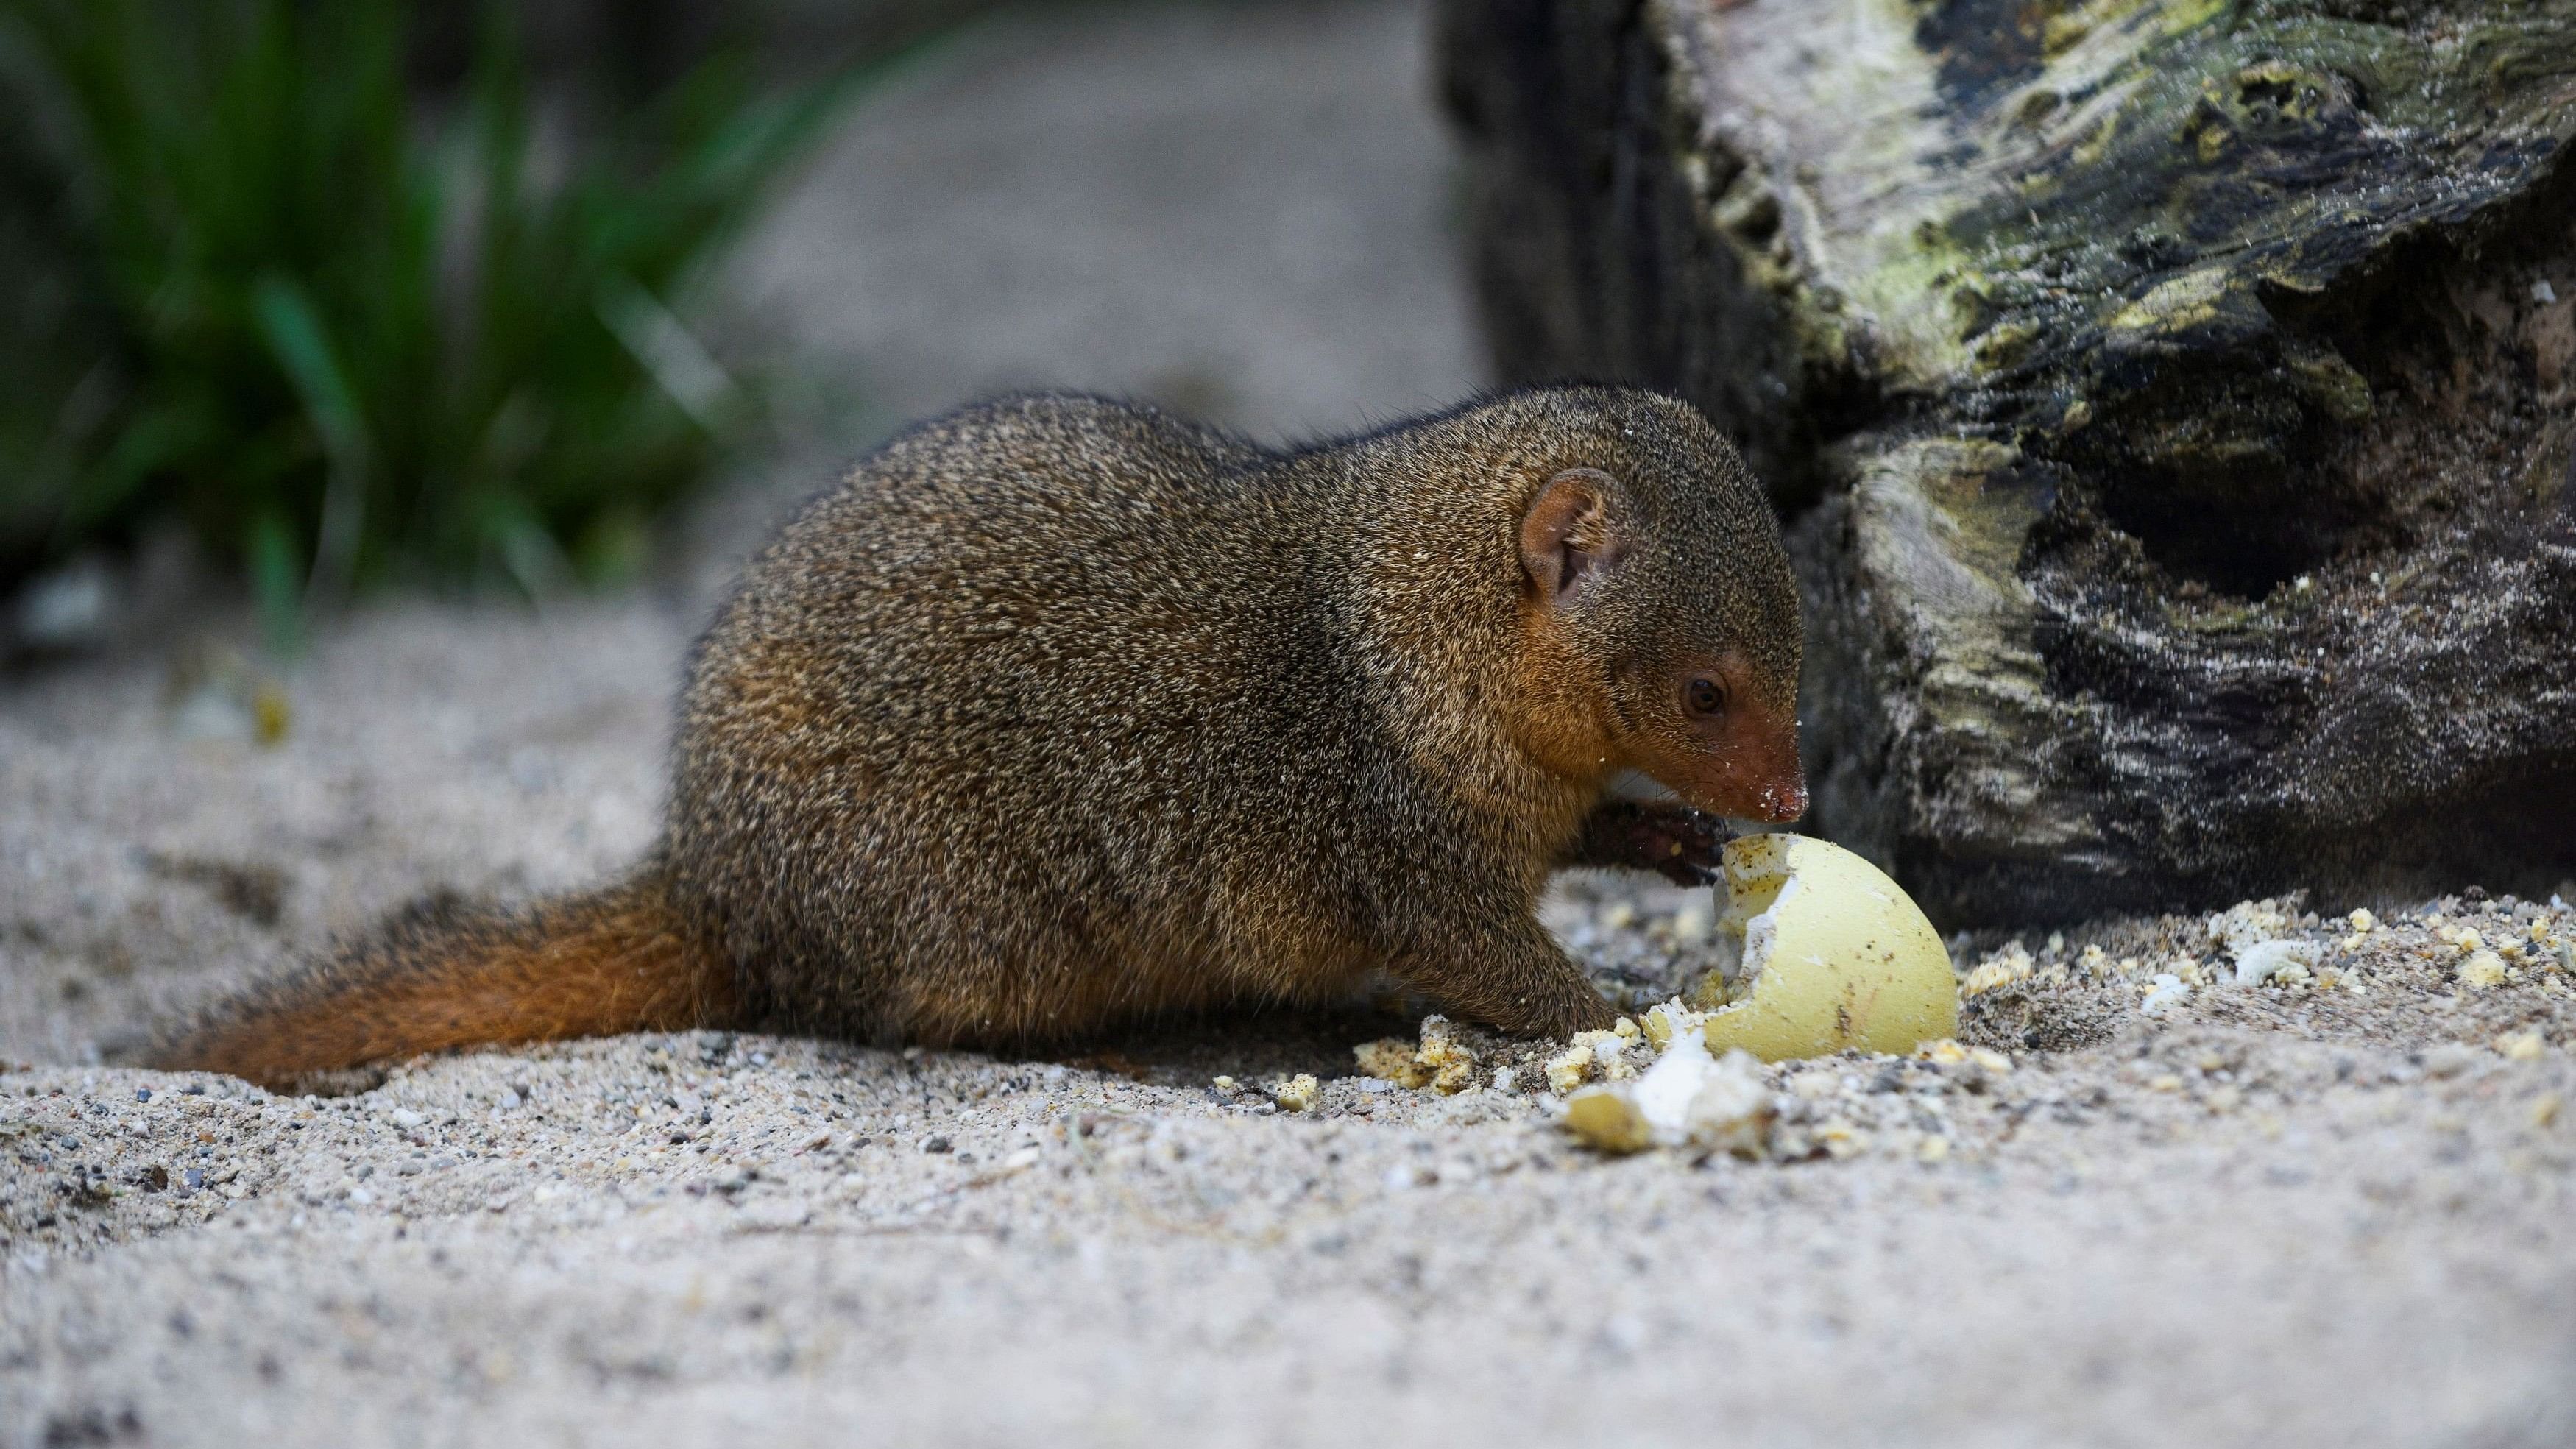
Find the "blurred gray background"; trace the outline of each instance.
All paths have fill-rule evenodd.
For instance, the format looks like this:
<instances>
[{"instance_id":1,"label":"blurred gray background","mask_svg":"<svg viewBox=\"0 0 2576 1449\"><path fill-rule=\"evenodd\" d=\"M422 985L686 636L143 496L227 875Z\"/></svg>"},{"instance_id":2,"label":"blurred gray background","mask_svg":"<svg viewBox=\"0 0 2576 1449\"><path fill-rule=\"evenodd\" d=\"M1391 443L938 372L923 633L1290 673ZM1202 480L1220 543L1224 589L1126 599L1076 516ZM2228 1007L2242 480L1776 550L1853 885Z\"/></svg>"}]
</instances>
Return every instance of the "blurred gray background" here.
<instances>
[{"instance_id":1,"label":"blurred gray background","mask_svg":"<svg viewBox=\"0 0 2576 1449\"><path fill-rule=\"evenodd\" d=\"M811 359L845 370L876 417L914 417L1005 388L1068 387L1146 397L1269 438L1339 430L1453 400L1485 379L1453 226L1453 165L1428 86L1424 6L1400 3L1057 7L1002 14L907 66L861 104L838 139L741 258L743 297Z\"/></svg>"}]
</instances>

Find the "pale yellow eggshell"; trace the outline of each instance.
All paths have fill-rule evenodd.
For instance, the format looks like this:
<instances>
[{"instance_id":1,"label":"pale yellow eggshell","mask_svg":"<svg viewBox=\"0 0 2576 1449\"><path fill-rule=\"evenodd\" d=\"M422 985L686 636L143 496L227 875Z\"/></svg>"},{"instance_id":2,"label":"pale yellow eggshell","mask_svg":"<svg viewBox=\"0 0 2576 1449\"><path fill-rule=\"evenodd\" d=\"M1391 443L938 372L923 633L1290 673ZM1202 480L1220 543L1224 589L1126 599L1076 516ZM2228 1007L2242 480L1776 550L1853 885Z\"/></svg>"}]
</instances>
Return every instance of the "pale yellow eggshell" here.
<instances>
[{"instance_id":1,"label":"pale yellow eggshell","mask_svg":"<svg viewBox=\"0 0 2576 1449\"><path fill-rule=\"evenodd\" d=\"M1867 860L1828 842L1786 833L1741 837L1724 848L1723 869L1729 903L1719 929L1747 942L1745 958L1751 984L1725 1003L1723 983L1712 973L1694 1004L1714 1008L1703 1030L1711 1053L1741 1046L1766 1062L1816 1056L1851 1047L1875 1053L1906 1054L1922 1041L1954 1036L1957 1024L1957 989L1949 958L1938 933L1906 893Z\"/></svg>"}]
</instances>

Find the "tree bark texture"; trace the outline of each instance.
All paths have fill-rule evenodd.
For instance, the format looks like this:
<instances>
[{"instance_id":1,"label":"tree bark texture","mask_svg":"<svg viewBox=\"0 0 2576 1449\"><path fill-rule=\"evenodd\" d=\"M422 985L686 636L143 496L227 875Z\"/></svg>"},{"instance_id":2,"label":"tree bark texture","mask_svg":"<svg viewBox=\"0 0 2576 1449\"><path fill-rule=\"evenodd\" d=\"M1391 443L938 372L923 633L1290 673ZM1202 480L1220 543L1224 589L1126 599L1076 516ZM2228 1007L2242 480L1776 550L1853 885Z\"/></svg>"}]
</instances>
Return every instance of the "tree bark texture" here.
<instances>
[{"instance_id":1,"label":"tree bark texture","mask_svg":"<svg viewBox=\"0 0 2576 1449\"><path fill-rule=\"evenodd\" d=\"M1468 140L1480 294L1507 375L1642 380L1695 399L1738 441L1782 508L1808 599L1806 735L1818 827L1886 864L1948 925L2209 905L2299 884L2333 901L2465 886L2545 891L2576 866L2576 164L2576 0L1443 0L1443 91Z\"/></svg>"}]
</instances>

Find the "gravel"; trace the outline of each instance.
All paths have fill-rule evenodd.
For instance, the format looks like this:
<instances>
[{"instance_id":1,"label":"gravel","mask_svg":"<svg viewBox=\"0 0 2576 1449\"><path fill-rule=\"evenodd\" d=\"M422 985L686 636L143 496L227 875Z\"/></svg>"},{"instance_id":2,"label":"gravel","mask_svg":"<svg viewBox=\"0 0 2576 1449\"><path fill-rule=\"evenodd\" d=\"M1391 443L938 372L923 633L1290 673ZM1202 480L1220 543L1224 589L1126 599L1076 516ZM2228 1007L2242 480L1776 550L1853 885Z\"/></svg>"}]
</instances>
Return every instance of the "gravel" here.
<instances>
[{"instance_id":1,"label":"gravel","mask_svg":"<svg viewBox=\"0 0 2576 1449\"><path fill-rule=\"evenodd\" d=\"M1356 1074L1349 1048L1404 1025L1371 1008L1144 1032L1063 1061L895 1050L707 1032L424 1059L351 1096L277 1098L229 1081L40 1064L0 1074L0 1135L15 1157L0 1198L8 1290L0 1337L16 1435L33 1444L93 1417L143 1423L156 1443L224 1442L247 1428L291 1442L715 1439L755 1425L781 1442L1328 1441L1364 1435L1697 1437L1713 1424L1772 1442L2252 1442L2281 1434L2362 1444L2564 1442L2571 1415L2570 1022L2556 972L2467 996L2447 979L2457 952L2409 917L2342 960L2367 975L2370 996L2218 986L2161 1021L2127 1011L2108 1039L2076 1051L1962 1051L1963 1063L1846 1057L1766 1071L1783 1123L1766 1158L1660 1151L1614 1160L1574 1146L1543 1093L1404 1090ZM2122 1008L2128 983L2074 981L1979 997L1970 1039L2006 1040L2021 1020ZM1278 1113L1257 1088L1302 1070L1322 1082L1312 1113ZM1597 911L1569 891L1557 921ZM2190 937L2184 920L2127 926Z\"/></svg>"}]
</instances>

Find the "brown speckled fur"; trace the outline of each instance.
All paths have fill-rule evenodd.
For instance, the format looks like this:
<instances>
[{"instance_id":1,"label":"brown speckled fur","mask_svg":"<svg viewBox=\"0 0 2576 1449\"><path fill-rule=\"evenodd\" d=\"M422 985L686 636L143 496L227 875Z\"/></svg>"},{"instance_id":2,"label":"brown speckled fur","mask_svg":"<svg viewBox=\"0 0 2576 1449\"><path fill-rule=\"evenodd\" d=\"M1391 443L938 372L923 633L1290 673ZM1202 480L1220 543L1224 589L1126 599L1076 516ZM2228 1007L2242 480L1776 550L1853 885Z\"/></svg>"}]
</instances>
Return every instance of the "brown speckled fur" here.
<instances>
[{"instance_id":1,"label":"brown speckled fur","mask_svg":"<svg viewBox=\"0 0 2576 1449\"><path fill-rule=\"evenodd\" d=\"M159 1058L267 1078L447 1045L721 1021L884 1041L1008 1044L1222 1002L1319 1000L1384 967L1465 1016L1520 1031L1603 1025L1611 1011L1534 919L1549 874L1640 832L1587 826L1627 746L1666 727L1673 660L1733 651L1757 685L1746 705L1791 740L1800 632L1790 571L1769 509L1725 441L1687 404L1646 392L1583 388L1516 392L1329 445L1272 452L1139 406L1042 395L977 406L907 431L814 501L759 555L696 651L682 703L666 832L652 862L620 888L519 915L407 928L219 1012ZM1522 517L1551 475L1582 466L1617 479L1604 525L1625 547L1571 611L1552 617L1518 554ZM580 1006L628 958L667 988ZM1623 844L1607 858L1653 865Z\"/></svg>"}]
</instances>

